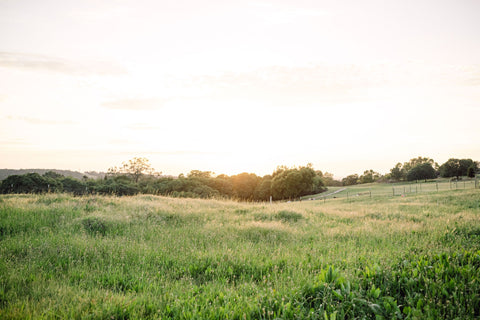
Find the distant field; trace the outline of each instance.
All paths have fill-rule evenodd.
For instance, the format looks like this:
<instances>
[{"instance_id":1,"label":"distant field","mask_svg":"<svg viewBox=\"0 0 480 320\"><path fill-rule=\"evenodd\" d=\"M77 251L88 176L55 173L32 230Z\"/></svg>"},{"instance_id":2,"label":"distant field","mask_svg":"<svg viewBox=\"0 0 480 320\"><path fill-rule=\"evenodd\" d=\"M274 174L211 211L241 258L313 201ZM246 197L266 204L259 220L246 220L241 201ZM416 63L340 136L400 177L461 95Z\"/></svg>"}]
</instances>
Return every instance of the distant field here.
<instances>
[{"instance_id":1,"label":"distant field","mask_svg":"<svg viewBox=\"0 0 480 320\"><path fill-rule=\"evenodd\" d=\"M405 182L388 184L386 183L373 183L339 187L328 187L328 191L316 195L303 197L303 199L329 199L365 196L369 197L388 196L405 196L422 193L445 191L462 190L478 188L480 183L477 180L477 187L474 179L465 178L465 179L455 182L448 179L442 179L430 180L426 182Z\"/></svg>"},{"instance_id":2,"label":"distant field","mask_svg":"<svg viewBox=\"0 0 480 320\"><path fill-rule=\"evenodd\" d=\"M59 194L35 195L0 195L0 319L345 319L480 319L480 189L460 189L410 194L405 197L352 197L339 193L334 200L266 204L249 204L230 201L179 199L144 195L131 197L75 197ZM349 192L366 192L368 185L365 189L348 188Z\"/></svg>"}]
</instances>

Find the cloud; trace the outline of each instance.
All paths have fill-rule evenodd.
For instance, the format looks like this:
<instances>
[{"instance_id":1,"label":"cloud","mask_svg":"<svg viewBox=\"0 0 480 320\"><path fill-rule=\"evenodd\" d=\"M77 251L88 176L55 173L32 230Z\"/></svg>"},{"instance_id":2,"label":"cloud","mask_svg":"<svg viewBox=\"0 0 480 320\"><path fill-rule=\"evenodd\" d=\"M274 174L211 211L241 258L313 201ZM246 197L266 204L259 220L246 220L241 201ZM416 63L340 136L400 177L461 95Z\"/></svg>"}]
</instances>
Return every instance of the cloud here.
<instances>
[{"instance_id":1,"label":"cloud","mask_svg":"<svg viewBox=\"0 0 480 320\"><path fill-rule=\"evenodd\" d=\"M154 98L147 99L137 98L126 98L128 99L123 99L108 101L101 103L101 106L108 109L121 110L154 110L163 107L169 99Z\"/></svg>"},{"instance_id":2,"label":"cloud","mask_svg":"<svg viewBox=\"0 0 480 320\"><path fill-rule=\"evenodd\" d=\"M28 146L33 145L33 143L25 141L25 139L18 138L14 138L12 139L8 139L0 140L0 145L5 146L13 147L18 146Z\"/></svg>"},{"instance_id":3,"label":"cloud","mask_svg":"<svg viewBox=\"0 0 480 320\"><path fill-rule=\"evenodd\" d=\"M71 125L76 124L76 122L67 120L59 120L43 119L30 117L20 116L7 116L7 119L17 121L24 121L31 124L38 125Z\"/></svg>"},{"instance_id":4,"label":"cloud","mask_svg":"<svg viewBox=\"0 0 480 320\"><path fill-rule=\"evenodd\" d=\"M247 99L268 100L277 105L307 102L313 103L322 102L329 103L359 101L370 99L376 88L399 88L403 90L410 88L475 85L479 83L480 67L475 65L461 67L429 64L418 62L410 62L406 63L381 63L370 65L333 65L321 64L295 67L277 66L266 67L249 72L239 73L226 73L216 76L200 76L191 81L191 86L205 89L205 92L211 92L212 97L232 99Z\"/></svg>"},{"instance_id":5,"label":"cloud","mask_svg":"<svg viewBox=\"0 0 480 320\"><path fill-rule=\"evenodd\" d=\"M81 62L77 61L73 61L57 57L27 53L9 52L0 52L0 67L11 68L34 71L43 71L73 75L120 75L128 73L124 68L110 61L85 61Z\"/></svg>"}]
</instances>

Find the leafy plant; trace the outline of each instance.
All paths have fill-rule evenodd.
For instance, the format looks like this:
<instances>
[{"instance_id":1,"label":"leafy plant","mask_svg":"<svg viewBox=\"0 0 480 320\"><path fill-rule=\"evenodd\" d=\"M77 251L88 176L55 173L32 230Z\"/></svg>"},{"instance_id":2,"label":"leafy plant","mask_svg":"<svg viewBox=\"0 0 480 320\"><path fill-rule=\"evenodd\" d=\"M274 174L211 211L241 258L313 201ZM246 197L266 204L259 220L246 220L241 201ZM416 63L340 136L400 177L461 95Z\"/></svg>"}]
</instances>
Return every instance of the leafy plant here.
<instances>
[{"instance_id":1,"label":"leafy plant","mask_svg":"<svg viewBox=\"0 0 480 320\"><path fill-rule=\"evenodd\" d=\"M82 224L84 228L89 234L96 235L100 235L105 236L107 229L107 225L106 221L100 218L96 217L88 217L82 220Z\"/></svg>"}]
</instances>

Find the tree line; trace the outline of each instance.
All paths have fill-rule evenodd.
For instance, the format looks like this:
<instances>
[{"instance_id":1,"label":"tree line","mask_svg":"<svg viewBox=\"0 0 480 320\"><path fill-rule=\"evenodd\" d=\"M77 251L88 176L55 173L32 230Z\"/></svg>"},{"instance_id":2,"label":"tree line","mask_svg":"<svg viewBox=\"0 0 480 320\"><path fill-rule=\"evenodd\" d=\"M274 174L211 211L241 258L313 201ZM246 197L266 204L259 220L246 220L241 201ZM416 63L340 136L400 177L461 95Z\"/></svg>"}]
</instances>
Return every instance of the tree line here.
<instances>
[{"instance_id":1,"label":"tree line","mask_svg":"<svg viewBox=\"0 0 480 320\"><path fill-rule=\"evenodd\" d=\"M322 172L313 170L312 165L291 168L284 166L279 166L272 174L261 177L251 173L243 173L231 176L221 174L216 176L210 171L191 170L186 176L182 174L177 177L166 177L154 171L147 158L135 158L124 163L121 167L113 167L109 169L104 179L76 179L64 176L51 171L44 174L32 173L10 176L1 182L0 193L32 193L65 192L77 195L95 194L120 196L127 195L143 194L166 195L176 197L211 198L229 198L250 201L268 201L271 196L273 200L295 199L307 195L316 194L326 190L322 177Z\"/></svg>"},{"instance_id":2,"label":"tree line","mask_svg":"<svg viewBox=\"0 0 480 320\"><path fill-rule=\"evenodd\" d=\"M411 159L407 162L402 163L398 163L392 168L388 174L382 175L372 170L365 171L363 175L353 174L342 179L342 185L346 186L365 183L378 182L389 182L410 181L434 179L439 177L459 179L464 176L471 178L475 177L475 174L479 171L480 163L471 159L461 159L451 158L440 166L432 158L420 157Z\"/></svg>"},{"instance_id":3,"label":"tree line","mask_svg":"<svg viewBox=\"0 0 480 320\"><path fill-rule=\"evenodd\" d=\"M126 195L145 194L161 195L177 197L206 198L227 198L248 201L268 201L270 197L274 200L297 199L303 196L317 194L326 190L328 186L346 186L366 183L408 181L434 179L440 176L458 179L463 176L474 177L479 168L479 163L469 159L459 159L451 158L440 166L431 158L418 157L404 163L397 163L386 176L372 170L365 170L362 175L353 174L336 181L331 173L314 170L311 164L299 167L293 167L279 166L272 174L261 177L253 173L242 173L230 176L223 174L215 176L213 172L207 171L193 170L186 175L181 174L177 177L167 177L154 170L146 158L134 158L124 163L119 167L111 167L103 179L93 179L85 176L81 179L66 177L50 170L42 175L36 173L29 173L21 175L12 175L0 182L0 193L34 193L63 192L79 195L93 194L122 196Z\"/></svg>"}]
</instances>

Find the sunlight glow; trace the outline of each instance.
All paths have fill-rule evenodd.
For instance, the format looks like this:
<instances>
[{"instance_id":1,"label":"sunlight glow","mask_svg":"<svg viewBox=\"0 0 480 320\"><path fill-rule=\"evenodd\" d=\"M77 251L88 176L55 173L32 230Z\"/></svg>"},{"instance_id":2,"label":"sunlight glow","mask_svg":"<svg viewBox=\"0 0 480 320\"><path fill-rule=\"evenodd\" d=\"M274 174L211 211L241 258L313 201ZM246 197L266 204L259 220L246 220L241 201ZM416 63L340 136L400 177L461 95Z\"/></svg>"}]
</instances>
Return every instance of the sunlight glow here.
<instances>
[{"instance_id":1,"label":"sunlight glow","mask_svg":"<svg viewBox=\"0 0 480 320\"><path fill-rule=\"evenodd\" d=\"M341 176L370 169L385 173L397 163L421 155L443 162L452 157L480 158L478 117L480 113L480 40L474 30L480 30L480 5L474 1L462 6L453 2L440 4L429 0L411 7L405 4L385 5L379 0L370 0L360 5L356 1L315 3L287 1L233 2L225 3L216 1L171 3L148 1L87 1L80 3L52 0L47 5L21 0L0 3L0 167L10 168L43 167L102 171L133 156L148 157L156 169L168 174L186 173L194 169L232 174L246 171L261 174L271 173L277 165L304 165L311 162L315 168ZM418 16L410 15L414 8Z\"/></svg>"}]
</instances>

